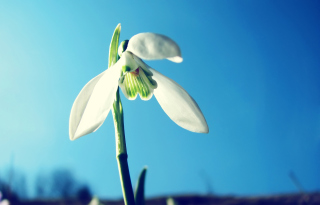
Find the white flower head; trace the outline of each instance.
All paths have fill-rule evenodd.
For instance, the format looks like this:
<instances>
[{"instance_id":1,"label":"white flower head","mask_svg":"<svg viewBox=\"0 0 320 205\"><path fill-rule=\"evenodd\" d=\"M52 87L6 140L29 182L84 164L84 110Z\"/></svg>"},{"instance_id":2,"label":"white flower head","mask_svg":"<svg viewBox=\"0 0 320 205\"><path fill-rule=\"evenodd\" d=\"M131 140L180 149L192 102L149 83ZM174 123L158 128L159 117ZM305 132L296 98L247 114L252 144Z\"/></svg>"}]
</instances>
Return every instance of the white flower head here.
<instances>
[{"instance_id":1,"label":"white flower head","mask_svg":"<svg viewBox=\"0 0 320 205\"><path fill-rule=\"evenodd\" d=\"M10 202L6 199L2 200L2 194L0 190L0 205L10 205Z\"/></svg>"},{"instance_id":2,"label":"white flower head","mask_svg":"<svg viewBox=\"0 0 320 205\"><path fill-rule=\"evenodd\" d=\"M133 100L139 95L142 100L149 100L154 93L157 100L164 111L176 124L190 131L201 133L208 133L209 129L205 119L199 107L192 97L179 85L171 79L163 75L146 64L140 59L151 60L167 59L177 63L183 62L179 46L171 39L163 35L152 33L141 33L134 36L128 41L123 41L118 48L120 59L115 64L88 82L83 88L77 97L71 110L69 125L69 135L71 140L73 140L97 130L103 123L112 107L118 87L120 87L126 98Z\"/></svg>"}]
</instances>

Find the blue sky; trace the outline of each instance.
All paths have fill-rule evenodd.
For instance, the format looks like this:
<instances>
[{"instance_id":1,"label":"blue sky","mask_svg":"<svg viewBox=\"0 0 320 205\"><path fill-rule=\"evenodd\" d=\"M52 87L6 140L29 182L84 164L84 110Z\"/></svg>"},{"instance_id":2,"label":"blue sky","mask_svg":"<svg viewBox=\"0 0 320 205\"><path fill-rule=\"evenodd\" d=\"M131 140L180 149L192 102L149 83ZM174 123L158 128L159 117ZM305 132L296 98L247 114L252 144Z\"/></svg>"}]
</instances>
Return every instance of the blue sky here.
<instances>
[{"instance_id":1,"label":"blue sky","mask_svg":"<svg viewBox=\"0 0 320 205\"><path fill-rule=\"evenodd\" d=\"M94 193L101 197L117 198L122 196L115 155L115 147L113 121L110 113L101 129L96 132L72 142L68 138L68 123L71 106L78 93L89 80L107 68L109 43L114 29L119 22L122 26L120 40L130 39L133 35L143 32L152 32L167 35L179 44L184 60L180 65L166 60L146 62L151 66L180 84L197 102L205 116L210 130L209 134L192 133L176 125L163 111L154 97L146 102L140 100L130 101L121 95L123 101L130 172L134 184L143 166L148 165L146 196L185 193L207 193L205 177L209 178L215 194L260 195L298 191L287 174L292 170L296 174L306 191L320 191L320 94L320 57L320 12L320 3L316 1L148 1L131 2L107 1L35 1L0 1L0 105L2 109L0 117L0 177L4 175L13 159L14 168L26 174L30 197L33 193L33 181L37 174L49 172L57 167L65 167L71 170L76 178L90 184Z\"/></svg>"}]
</instances>

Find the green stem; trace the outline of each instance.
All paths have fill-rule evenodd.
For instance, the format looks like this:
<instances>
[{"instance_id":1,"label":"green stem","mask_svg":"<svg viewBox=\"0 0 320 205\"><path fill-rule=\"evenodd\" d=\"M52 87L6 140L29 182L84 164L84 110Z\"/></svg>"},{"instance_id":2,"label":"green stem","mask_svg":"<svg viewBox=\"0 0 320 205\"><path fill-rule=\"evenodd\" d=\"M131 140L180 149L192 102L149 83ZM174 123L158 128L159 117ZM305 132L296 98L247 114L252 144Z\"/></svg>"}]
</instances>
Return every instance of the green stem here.
<instances>
[{"instance_id":1,"label":"green stem","mask_svg":"<svg viewBox=\"0 0 320 205\"><path fill-rule=\"evenodd\" d=\"M118 89L116 96L115 102L114 102L112 111L114 119L116 147L116 157L117 159L120 178L124 200L126 205L135 205L133 191L130 177L128 164L127 159L128 157L126 148L125 135L124 128L123 113L121 101Z\"/></svg>"},{"instance_id":2,"label":"green stem","mask_svg":"<svg viewBox=\"0 0 320 205\"><path fill-rule=\"evenodd\" d=\"M112 111L114 120L115 131L116 149L116 157L117 159L120 178L123 194L124 200L126 205L135 205L133 191L129 171L127 159L128 157L126 149L125 134L124 130L123 113L121 101L119 93L119 88L116 94L116 98L114 102ZM118 54L118 47L121 28L121 24L118 24L113 34L110 45L109 50L109 62L108 67L113 66L117 61L119 57Z\"/></svg>"}]
</instances>

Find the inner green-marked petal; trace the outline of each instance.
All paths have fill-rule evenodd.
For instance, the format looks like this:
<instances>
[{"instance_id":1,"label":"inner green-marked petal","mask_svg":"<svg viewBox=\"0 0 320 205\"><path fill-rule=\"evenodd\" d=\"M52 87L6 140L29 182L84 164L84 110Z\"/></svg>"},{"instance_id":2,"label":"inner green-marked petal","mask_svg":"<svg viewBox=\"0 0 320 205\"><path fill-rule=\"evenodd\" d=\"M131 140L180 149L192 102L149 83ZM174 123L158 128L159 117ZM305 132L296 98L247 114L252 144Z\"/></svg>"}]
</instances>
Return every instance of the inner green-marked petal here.
<instances>
[{"instance_id":1,"label":"inner green-marked petal","mask_svg":"<svg viewBox=\"0 0 320 205\"><path fill-rule=\"evenodd\" d=\"M124 77L124 80L119 82L119 85L121 89L124 94L129 100L133 100L136 99L137 95L139 94L141 99L144 100L148 100L152 97L153 93L153 91L157 86L156 82L154 81L150 75L146 75L145 71L139 67L139 68L132 72L127 72Z\"/></svg>"}]
</instances>

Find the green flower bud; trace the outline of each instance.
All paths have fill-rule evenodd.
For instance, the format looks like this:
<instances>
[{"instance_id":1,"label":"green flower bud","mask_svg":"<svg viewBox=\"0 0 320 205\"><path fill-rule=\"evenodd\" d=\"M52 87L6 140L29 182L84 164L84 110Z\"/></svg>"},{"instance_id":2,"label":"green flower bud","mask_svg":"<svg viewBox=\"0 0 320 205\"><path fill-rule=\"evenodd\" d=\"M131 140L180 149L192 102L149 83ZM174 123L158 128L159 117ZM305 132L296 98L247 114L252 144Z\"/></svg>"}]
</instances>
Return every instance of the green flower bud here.
<instances>
[{"instance_id":1,"label":"green flower bud","mask_svg":"<svg viewBox=\"0 0 320 205\"><path fill-rule=\"evenodd\" d=\"M127 48L129 40L125 40L121 42L118 49L118 55L121 57L122 54Z\"/></svg>"}]
</instances>

